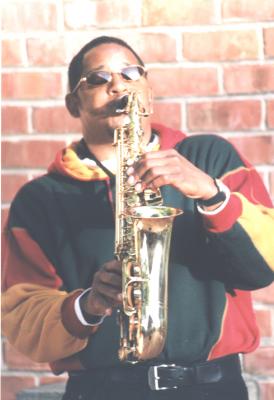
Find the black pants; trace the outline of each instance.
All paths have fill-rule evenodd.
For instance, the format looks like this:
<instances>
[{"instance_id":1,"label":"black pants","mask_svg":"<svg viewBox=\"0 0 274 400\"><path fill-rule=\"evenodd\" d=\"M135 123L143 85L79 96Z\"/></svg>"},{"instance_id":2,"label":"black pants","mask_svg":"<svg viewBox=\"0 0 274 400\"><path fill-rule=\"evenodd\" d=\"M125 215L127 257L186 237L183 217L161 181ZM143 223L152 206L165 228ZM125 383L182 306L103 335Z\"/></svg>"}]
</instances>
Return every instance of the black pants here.
<instances>
[{"instance_id":1,"label":"black pants","mask_svg":"<svg viewBox=\"0 0 274 400\"><path fill-rule=\"evenodd\" d=\"M97 371L91 371L80 374L71 375L68 381L65 394L62 400L248 400L248 395L245 383L240 373L234 373L226 377L215 383L199 384L184 386L175 389L156 391L150 389L145 375L138 381L121 380L120 377L117 381L107 370Z\"/></svg>"},{"instance_id":2,"label":"black pants","mask_svg":"<svg viewBox=\"0 0 274 400\"><path fill-rule=\"evenodd\" d=\"M64 394L63 400L247 400L248 398L247 390L245 384L241 378L237 380L233 380L225 382L192 386L171 390L155 392L143 386L115 384L106 381L92 385L80 385L75 386L76 382L69 382L65 396Z\"/></svg>"}]
</instances>

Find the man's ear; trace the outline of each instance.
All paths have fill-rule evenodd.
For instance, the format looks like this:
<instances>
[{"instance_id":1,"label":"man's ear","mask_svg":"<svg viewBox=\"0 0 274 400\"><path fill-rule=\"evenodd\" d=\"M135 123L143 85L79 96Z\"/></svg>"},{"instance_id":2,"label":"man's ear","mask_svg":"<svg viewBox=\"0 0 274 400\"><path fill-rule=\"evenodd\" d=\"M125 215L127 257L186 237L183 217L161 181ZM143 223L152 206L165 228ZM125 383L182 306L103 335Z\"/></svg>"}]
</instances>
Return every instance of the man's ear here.
<instances>
[{"instance_id":1,"label":"man's ear","mask_svg":"<svg viewBox=\"0 0 274 400\"><path fill-rule=\"evenodd\" d=\"M69 112L73 117L78 118L80 117L79 106L79 101L78 97L74 94L72 93L70 93L66 95L65 100L66 106Z\"/></svg>"}]
</instances>

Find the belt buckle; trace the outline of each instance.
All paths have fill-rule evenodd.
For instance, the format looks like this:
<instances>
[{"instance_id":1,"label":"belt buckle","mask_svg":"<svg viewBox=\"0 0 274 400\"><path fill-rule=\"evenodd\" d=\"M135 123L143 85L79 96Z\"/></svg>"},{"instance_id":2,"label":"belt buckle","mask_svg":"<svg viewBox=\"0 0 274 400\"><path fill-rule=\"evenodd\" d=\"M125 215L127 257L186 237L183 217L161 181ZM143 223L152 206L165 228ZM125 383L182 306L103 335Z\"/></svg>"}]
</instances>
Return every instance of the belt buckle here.
<instances>
[{"instance_id":1,"label":"belt buckle","mask_svg":"<svg viewBox=\"0 0 274 400\"><path fill-rule=\"evenodd\" d=\"M163 364L155 366L150 366L148 370L148 383L151 390L159 391L160 390L177 389L177 386L172 386L168 387L162 386L159 385L159 380L161 379L159 375L158 370L160 368L174 367L176 365L174 364Z\"/></svg>"}]
</instances>

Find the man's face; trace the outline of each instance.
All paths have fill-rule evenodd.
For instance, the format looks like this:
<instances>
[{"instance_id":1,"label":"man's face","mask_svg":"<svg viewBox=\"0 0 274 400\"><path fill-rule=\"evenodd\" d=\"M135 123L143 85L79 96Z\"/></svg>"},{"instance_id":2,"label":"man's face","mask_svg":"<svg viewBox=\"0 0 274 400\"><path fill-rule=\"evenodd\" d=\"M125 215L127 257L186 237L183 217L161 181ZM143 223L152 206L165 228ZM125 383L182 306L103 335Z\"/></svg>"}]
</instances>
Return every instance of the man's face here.
<instances>
[{"instance_id":1,"label":"man's face","mask_svg":"<svg viewBox=\"0 0 274 400\"><path fill-rule=\"evenodd\" d=\"M142 104L148 111L151 92L145 75L136 81L125 80L118 72L124 67L139 64L134 55L128 49L116 44L102 44L86 53L83 60L83 71L82 76L91 71L107 71L112 73L112 80L104 84L97 86L92 86L83 81L75 94L78 98L80 117L83 127L84 138L90 143L108 143L113 141L113 135L114 129L124 124L126 120L125 114L116 111L119 106L119 99L131 91L137 91ZM149 118L145 122L144 130L148 131Z\"/></svg>"}]
</instances>

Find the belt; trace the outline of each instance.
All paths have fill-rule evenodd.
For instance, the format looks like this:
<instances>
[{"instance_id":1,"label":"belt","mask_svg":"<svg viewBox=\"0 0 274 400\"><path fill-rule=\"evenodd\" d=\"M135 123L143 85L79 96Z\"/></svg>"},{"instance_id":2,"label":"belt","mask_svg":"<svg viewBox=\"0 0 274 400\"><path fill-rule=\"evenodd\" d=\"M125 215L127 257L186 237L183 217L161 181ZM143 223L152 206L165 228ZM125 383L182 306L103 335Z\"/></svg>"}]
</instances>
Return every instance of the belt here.
<instances>
[{"instance_id":1,"label":"belt","mask_svg":"<svg viewBox=\"0 0 274 400\"><path fill-rule=\"evenodd\" d=\"M159 390L176 389L179 387L201 384L216 383L226 378L231 378L233 376L241 374L241 369L239 357L238 355L233 355L224 358L198 364L192 366L168 365L151 366L148 370L148 381L149 385L152 390Z\"/></svg>"},{"instance_id":2,"label":"belt","mask_svg":"<svg viewBox=\"0 0 274 400\"><path fill-rule=\"evenodd\" d=\"M141 384L147 383L151 390L156 391L161 390L176 389L180 387L203 384L216 383L222 380L229 379L241 375L241 369L239 355L235 354L209 361L194 364L190 366L173 364L147 365L138 364L125 367L101 368L82 372L70 373L71 378L76 378L85 375L87 379L93 377L96 381L96 378L105 375L111 382L134 384Z\"/></svg>"}]
</instances>

